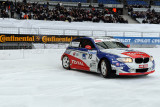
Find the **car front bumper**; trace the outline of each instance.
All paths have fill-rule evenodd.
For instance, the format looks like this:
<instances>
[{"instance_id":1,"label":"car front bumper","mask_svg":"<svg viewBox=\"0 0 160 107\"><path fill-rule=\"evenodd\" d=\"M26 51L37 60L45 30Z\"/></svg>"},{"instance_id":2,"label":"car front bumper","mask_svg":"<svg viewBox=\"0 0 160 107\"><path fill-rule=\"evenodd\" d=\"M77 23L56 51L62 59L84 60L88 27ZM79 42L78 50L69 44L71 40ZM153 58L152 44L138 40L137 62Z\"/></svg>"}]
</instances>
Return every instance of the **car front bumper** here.
<instances>
[{"instance_id":1,"label":"car front bumper","mask_svg":"<svg viewBox=\"0 0 160 107\"><path fill-rule=\"evenodd\" d=\"M119 75L145 75L150 74L154 72L155 72L155 70L151 70L153 71L150 71L142 73L119 73Z\"/></svg>"},{"instance_id":2,"label":"car front bumper","mask_svg":"<svg viewBox=\"0 0 160 107\"><path fill-rule=\"evenodd\" d=\"M130 63L126 63L116 64L120 66L112 65L111 64L112 70L116 70L116 75L145 75L150 74L154 72L155 72L155 65L154 60L153 62L149 62L144 64L142 63L143 64ZM141 68L141 66L143 67L145 68ZM145 66L146 64L147 66L148 67Z\"/></svg>"}]
</instances>

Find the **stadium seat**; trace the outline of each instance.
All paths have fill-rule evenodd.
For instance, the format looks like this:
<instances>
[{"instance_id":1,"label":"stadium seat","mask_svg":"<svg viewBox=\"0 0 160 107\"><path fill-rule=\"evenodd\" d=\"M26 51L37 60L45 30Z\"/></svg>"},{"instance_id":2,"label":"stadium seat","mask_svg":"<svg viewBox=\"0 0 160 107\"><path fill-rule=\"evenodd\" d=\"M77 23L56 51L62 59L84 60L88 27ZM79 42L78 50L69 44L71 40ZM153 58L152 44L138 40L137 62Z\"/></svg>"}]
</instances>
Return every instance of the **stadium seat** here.
<instances>
[{"instance_id":1,"label":"stadium seat","mask_svg":"<svg viewBox=\"0 0 160 107\"><path fill-rule=\"evenodd\" d=\"M119 4L121 3L116 0L98 0L98 3L109 4Z\"/></svg>"},{"instance_id":2,"label":"stadium seat","mask_svg":"<svg viewBox=\"0 0 160 107\"><path fill-rule=\"evenodd\" d=\"M148 3L144 1L137 1L131 0L127 0L127 4L130 5L148 5Z\"/></svg>"},{"instance_id":3,"label":"stadium seat","mask_svg":"<svg viewBox=\"0 0 160 107\"><path fill-rule=\"evenodd\" d=\"M154 1L154 3L156 6L160 6L160 1Z\"/></svg>"}]
</instances>

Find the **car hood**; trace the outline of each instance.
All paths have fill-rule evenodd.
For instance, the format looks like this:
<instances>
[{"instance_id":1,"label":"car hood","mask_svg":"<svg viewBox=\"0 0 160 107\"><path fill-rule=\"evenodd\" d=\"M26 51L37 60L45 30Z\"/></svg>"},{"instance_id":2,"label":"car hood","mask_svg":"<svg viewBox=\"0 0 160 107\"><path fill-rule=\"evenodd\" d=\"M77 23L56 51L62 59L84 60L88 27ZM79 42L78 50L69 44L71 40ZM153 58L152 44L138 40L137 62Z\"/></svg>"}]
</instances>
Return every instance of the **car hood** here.
<instances>
[{"instance_id":1,"label":"car hood","mask_svg":"<svg viewBox=\"0 0 160 107\"><path fill-rule=\"evenodd\" d=\"M121 48L117 49L108 49L100 50L103 52L112 54L116 55L120 57L125 57L138 58L151 57L146 53L142 52L131 49L124 48Z\"/></svg>"}]
</instances>

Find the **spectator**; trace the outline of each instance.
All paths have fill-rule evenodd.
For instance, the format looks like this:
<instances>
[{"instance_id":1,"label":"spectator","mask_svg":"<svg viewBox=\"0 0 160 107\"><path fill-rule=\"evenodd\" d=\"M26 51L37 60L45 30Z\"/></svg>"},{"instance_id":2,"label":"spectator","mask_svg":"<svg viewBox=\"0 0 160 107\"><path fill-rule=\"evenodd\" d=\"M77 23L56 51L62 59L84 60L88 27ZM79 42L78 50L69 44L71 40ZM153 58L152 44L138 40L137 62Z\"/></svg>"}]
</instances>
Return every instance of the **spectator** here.
<instances>
[{"instance_id":1,"label":"spectator","mask_svg":"<svg viewBox=\"0 0 160 107\"><path fill-rule=\"evenodd\" d=\"M28 19L28 16L26 12L23 18L25 19Z\"/></svg>"},{"instance_id":2,"label":"spectator","mask_svg":"<svg viewBox=\"0 0 160 107\"><path fill-rule=\"evenodd\" d=\"M78 6L78 8L81 8L81 3L79 1Z\"/></svg>"},{"instance_id":3,"label":"spectator","mask_svg":"<svg viewBox=\"0 0 160 107\"><path fill-rule=\"evenodd\" d=\"M28 19L32 19L32 17L31 12L28 16Z\"/></svg>"}]
</instances>

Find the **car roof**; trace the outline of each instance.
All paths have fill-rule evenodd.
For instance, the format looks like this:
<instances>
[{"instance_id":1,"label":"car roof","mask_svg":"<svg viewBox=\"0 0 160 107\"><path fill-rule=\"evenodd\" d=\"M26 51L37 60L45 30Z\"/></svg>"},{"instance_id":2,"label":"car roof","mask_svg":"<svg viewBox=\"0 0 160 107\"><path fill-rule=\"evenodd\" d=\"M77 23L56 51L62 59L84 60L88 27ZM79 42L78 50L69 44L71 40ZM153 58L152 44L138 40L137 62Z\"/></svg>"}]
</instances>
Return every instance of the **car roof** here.
<instances>
[{"instance_id":1,"label":"car roof","mask_svg":"<svg viewBox=\"0 0 160 107\"><path fill-rule=\"evenodd\" d=\"M89 40L93 39L94 41L98 40L105 41L110 41L121 42L118 40L113 38L113 37L106 36L104 37L82 37L74 39L73 41L79 39L91 39Z\"/></svg>"}]
</instances>

